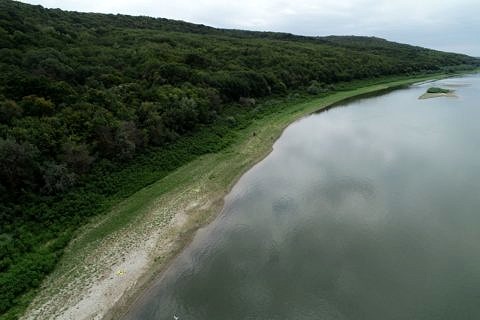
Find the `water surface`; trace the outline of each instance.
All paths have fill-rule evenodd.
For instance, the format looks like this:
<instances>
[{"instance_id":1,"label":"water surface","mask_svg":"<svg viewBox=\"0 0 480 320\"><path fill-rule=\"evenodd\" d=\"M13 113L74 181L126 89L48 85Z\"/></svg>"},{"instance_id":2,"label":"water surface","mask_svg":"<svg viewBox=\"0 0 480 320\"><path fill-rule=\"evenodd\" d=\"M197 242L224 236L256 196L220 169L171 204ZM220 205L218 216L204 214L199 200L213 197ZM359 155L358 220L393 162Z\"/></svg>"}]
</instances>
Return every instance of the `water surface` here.
<instances>
[{"instance_id":1,"label":"water surface","mask_svg":"<svg viewBox=\"0 0 480 320\"><path fill-rule=\"evenodd\" d=\"M409 319L480 319L480 76L469 76L462 78L442 80L434 86L454 86L459 98L417 99L431 84L415 86L377 97L360 100L302 119L287 128L269 156L243 176L228 196L222 213L213 223L199 231L191 245L179 256L165 273L133 307L125 319L173 319L175 314L180 320L261 319L366 319L370 320Z\"/></svg>"}]
</instances>

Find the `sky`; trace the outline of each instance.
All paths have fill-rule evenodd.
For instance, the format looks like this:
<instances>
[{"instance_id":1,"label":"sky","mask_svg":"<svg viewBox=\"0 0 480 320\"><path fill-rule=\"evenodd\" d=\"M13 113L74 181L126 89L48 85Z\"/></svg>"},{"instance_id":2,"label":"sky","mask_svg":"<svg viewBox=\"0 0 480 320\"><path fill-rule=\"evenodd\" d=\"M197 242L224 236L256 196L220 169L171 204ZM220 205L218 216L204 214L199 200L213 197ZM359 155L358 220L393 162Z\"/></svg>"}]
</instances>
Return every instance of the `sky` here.
<instances>
[{"instance_id":1,"label":"sky","mask_svg":"<svg viewBox=\"0 0 480 320\"><path fill-rule=\"evenodd\" d=\"M398 42L406 43L451 52L458 52L480 57L480 0L298 0L294 1L280 0L249 0L235 1L213 0L61 0L23 0L22 2L41 5L48 8L59 8L73 11L128 14L167 18L203 24L215 27L267 31L275 31L314 36L335 35L356 35L375 36Z\"/></svg>"}]
</instances>

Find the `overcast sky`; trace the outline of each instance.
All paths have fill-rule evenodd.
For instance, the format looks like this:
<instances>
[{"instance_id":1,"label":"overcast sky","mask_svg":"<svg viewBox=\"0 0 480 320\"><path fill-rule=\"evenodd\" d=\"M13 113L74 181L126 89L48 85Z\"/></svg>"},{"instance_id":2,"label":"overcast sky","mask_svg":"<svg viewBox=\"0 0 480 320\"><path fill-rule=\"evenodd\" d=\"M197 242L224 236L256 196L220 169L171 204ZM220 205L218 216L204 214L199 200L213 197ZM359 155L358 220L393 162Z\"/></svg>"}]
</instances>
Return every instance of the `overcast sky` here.
<instances>
[{"instance_id":1,"label":"overcast sky","mask_svg":"<svg viewBox=\"0 0 480 320\"><path fill-rule=\"evenodd\" d=\"M441 50L465 53L480 57L480 0L296 0L249 0L233 1L211 0L41 0L24 0L23 2L42 5L46 7L87 12L118 13L136 15L143 15L176 19L217 27L267 31L279 31L305 35L359 35L376 36L399 42L408 43Z\"/></svg>"}]
</instances>

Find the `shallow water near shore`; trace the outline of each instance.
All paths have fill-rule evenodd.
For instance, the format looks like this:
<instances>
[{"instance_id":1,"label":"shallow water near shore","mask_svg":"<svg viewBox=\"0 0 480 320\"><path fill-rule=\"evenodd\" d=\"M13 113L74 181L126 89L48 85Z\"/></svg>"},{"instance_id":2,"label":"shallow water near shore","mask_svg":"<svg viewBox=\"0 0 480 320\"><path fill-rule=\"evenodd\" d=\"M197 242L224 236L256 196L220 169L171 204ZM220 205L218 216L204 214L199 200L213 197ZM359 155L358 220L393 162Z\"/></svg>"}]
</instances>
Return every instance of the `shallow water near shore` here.
<instances>
[{"instance_id":1,"label":"shallow water near shore","mask_svg":"<svg viewBox=\"0 0 480 320\"><path fill-rule=\"evenodd\" d=\"M462 84L456 88L457 98L417 99L431 83L399 90L380 96L363 99L307 117L289 126L275 145L272 153L243 176L227 197L223 211L213 223L199 230L193 241L139 300L132 307L124 319L173 319L175 315L181 320L256 319L480 319L480 193L480 104L480 76L468 76L435 83Z\"/></svg>"}]
</instances>

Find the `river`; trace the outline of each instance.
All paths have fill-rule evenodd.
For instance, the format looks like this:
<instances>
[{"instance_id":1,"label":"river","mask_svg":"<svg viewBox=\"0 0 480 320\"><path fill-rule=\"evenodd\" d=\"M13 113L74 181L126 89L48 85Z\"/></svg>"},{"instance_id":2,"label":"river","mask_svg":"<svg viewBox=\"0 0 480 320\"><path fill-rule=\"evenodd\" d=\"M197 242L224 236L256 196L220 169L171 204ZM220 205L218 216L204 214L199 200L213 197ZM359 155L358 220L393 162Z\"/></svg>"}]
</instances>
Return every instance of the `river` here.
<instances>
[{"instance_id":1,"label":"river","mask_svg":"<svg viewBox=\"0 0 480 320\"><path fill-rule=\"evenodd\" d=\"M413 86L374 97L357 100L299 120L288 127L274 145L272 153L243 176L226 198L222 213L209 225L199 230L192 242L131 308L125 319L223 320L228 319L353 319L383 320L396 319L480 319L480 76L472 75ZM457 96L418 100L430 85L456 89Z\"/></svg>"}]
</instances>

